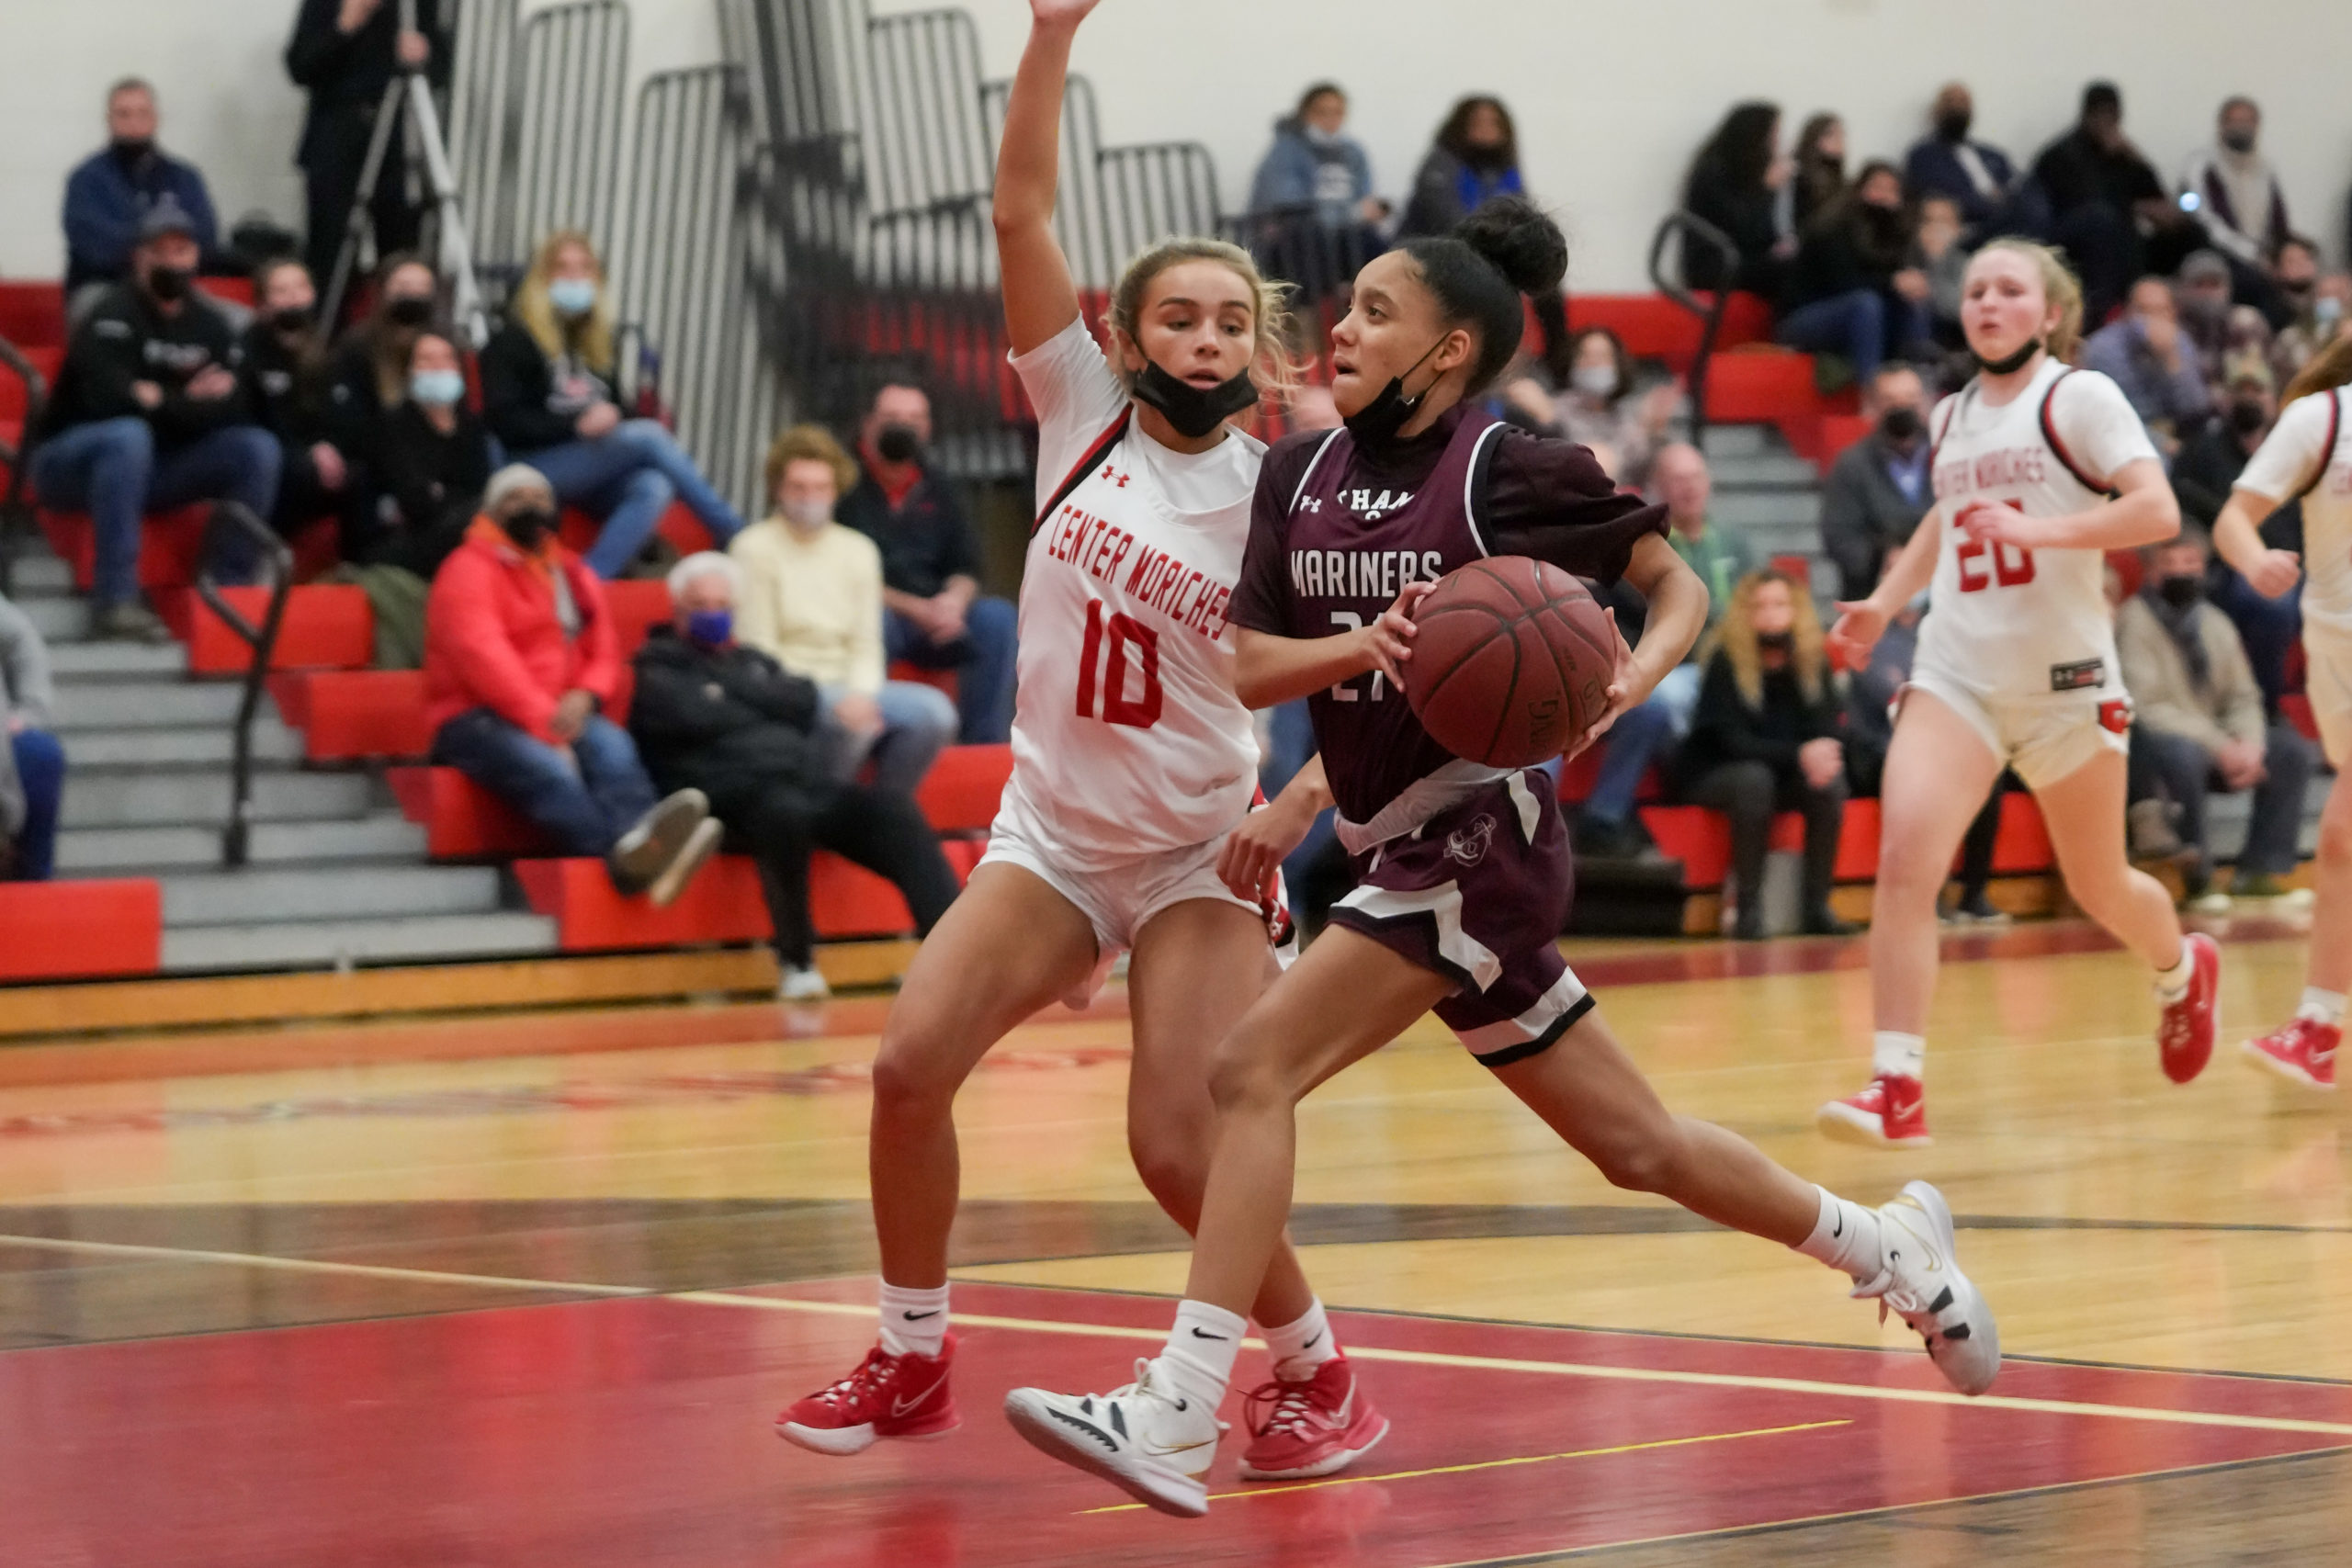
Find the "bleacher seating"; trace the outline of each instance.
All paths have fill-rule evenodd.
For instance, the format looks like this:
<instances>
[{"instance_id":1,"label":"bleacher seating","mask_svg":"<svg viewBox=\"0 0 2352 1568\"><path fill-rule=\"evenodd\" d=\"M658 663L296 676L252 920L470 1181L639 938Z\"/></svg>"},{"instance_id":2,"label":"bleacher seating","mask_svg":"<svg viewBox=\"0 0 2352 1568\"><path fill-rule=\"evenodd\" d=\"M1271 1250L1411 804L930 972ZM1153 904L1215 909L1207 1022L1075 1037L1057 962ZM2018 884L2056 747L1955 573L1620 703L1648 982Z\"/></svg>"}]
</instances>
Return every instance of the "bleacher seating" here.
<instances>
[{"instance_id":1,"label":"bleacher seating","mask_svg":"<svg viewBox=\"0 0 2352 1568\"><path fill-rule=\"evenodd\" d=\"M159 968L162 934L162 895L159 883L149 877L39 883L0 883L0 982L129 976L153 973Z\"/></svg>"}]
</instances>

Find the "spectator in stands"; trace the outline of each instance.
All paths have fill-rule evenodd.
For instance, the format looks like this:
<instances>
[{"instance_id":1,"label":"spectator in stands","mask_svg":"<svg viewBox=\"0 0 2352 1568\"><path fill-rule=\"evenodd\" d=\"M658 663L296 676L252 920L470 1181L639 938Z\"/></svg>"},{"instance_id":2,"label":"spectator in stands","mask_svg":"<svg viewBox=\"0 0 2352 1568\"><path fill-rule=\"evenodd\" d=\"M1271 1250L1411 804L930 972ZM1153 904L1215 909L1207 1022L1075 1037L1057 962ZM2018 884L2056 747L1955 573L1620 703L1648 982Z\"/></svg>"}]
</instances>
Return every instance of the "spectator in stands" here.
<instances>
[{"instance_id":1,"label":"spectator in stands","mask_svg":"<svg viewBox=\"0 0 2352 1568\"><path fill-rule=\"evenodd\" d=\"M2177 270L2175 295L2182 333L2195 351L2195 363L2210 387L2220 384L2223 377L2223 359L2228 348L2233 310L2233 283L2228 263L2218 252L2200 249L2183 259Z\"/></svg>"},{"instance_id":2,"label":"spectator in stands","mask_svg":"<svg viewBox=\"0 0 2352 1568\"><path fill-rule=\"evenodd\" d=\"M1698 703L1680 761L1685 799L1724 812L1730 820L1737 906L1735 937L1750 941L1763 938L1762 882L1774 811L1796 810L1805 818L1802 928L1808 934L1850 934L1856 929L1838 918L1828 905L1847 793L1842 746L1838 739L1838 701L1811 595L1777 570L1749 574L1739 582L1713 635Z\"/></svg>"},{"instance_id":3,"label":"spectator in stands","mask_svg":"<svg viewBox=\"0 0 2352 1568\"><path fill-rule=\"evenodd\" d=\"M1853 187L1818 213L1804 232L1776 328L1777 341L1797 348L1844 355L1857 381L1867 385L1883 359L1918 352L1929 338L1928 276L1911 265L1915 227L1905 206L1900 176L1891 164L1874 160L1864 167Z\"/></svg>"},{"instance_id":4,"label":"spectator in stands","mask_svg":"<svg viewBox=\"0 0 2352 1568\"><path fill-rule=\"evenodd\" d=\"M1379 228L1390 215L1390 204L1374 193L1369 158L1361 142L1344 131L1349 105L1345 92L1334 83L1321 81L1306 88L1293 113L1275 122L1273 144L1255 173L1250 200L1253 252L1271 264L1270 275L1292 280L1306 301L1319 301L1351 281L1363 264L1386 248Z\"/></svg>"},{"instance_id":5,"label":"spectator in stands","mask_svg":"<svg viewBox=\"0 0 2352 1568\"><path fill-rule=\"evenodd\" d=\"M2288 723L2266 718L2263 699L2233 626L2204 603L2208 550L2201 534L2186 533L2146 552L2147 572L2141 592L2120 607L2117 624L2118 661L2137 711L2132 743L2146 750L2165 790L2178 809L2180 836L2198 856L2186 874L2191 901L2204 897L2211 873L2204 800L2210 787L2253 791L2251 818L2233 887L2241 897L2275 897L2297 861L2306 787L2318 761L2315 748Z\"/></svg>"},{"instance_id":6,"label":"spectator in stands","mask_svg":"<svg viewBox=\"0 0 2352 1568\"><path fill-rule=\"evenodd\" d=\"M1579 811L1574 837L1579 852L1601 858L1620 858L1642 854L1649 841L1634 810L1636 794L1651 764L1662 761L1690 727L1699 698L1702 670L1695 659L1668 672L1643 704L1622 715L1606 738L1594 786ZM1674 443L1661 449L1653 464L1652 481L1657 499L1668 508L1668 543L1708 587L1710 627L1721 618L1737 585L1753 569L1746 540L1711 525L1712 478L1703 455L1688 443Z\"/></svg>"},{"instance_id":7,"label":"spectator in stands","mask_svg":"<svg viewBox=\"0 0 2352 1568\"><path fill-rule=\"evenodd\" d=\"M427 331L411 344L404 399L373 424L367 450L373 487L368 528L357 561L395 566L428 581L463 538L491 478L493 453L487 429L466 405L461 355L450 338Z\"/></svg>"},{"instance_id":8,"label":"spectator in stands","mask_svg":"<svg viewBox=\"0 0 2352 1568\"><path fill-rule=\"evenodd\" d=\"M1931 110L1931 134L1913 145L1905 158L1905 179L1906 187L1915 201L1939 196L1953 202L1963 230L1964 243L1973 244L1992 236L2005 220L2018 181L2010 158L1999 148L1969 138L1973 118L1973 96L1965 85L1952 81L1939 90Z\"/></svg>"},{"instance_id":9,"label":"spectator in stands","mask_svg":"<svg viewBox=\"0 0 2352 1568\"><path fill-rule=\"evenodd\" d=\"M2169 475L2185 520L2210 528L2225 504L2240 473L2268 432L2275 416L2275 396L2267 377L2244 378L2231 383L2225 402L2176 457Z\"/></svg>"},{"instance_id":10,"label":"spectator in stands","mask_svg":"<svg viewBox=\"0 0 2352 1568\"><path fill-rule=\"evenodd\" d=\"M1837 114L1824 112L1810 117L1802 128L1794 151L1794 169L1790 187L1792 194L1791 228L1802 236L1811 220L1846 195L1846 134L1842 120Z\"/></svg>"},{"instance_id":11,"label":"spectator in stands","mask_svg":"<svg viewBox=\"0 0 2352 1568\"><path fill-rule=\"evenodd\" d=\"M1961 323L1964 276L1969 259L1962 206L1954 197L1932 194L1918 202L1918 221L1909 265L1927 277L1930 339L1939 347L1951 352L1964 348L1964 334Z\"/></svg>"},{"instance_id":12,"label":"spectator in stands","mask_svg":"<svg viewBox=\"0 0 2352 1568\"><path fill-rule=\"evenodd\" d=\"M1472 95L1457 101L1437 132L1432 146L1419 169L1397 232L1398 239L1448 234L1474 209L1495 196L1525 194L1513 119L1501 100L1487 95ZM1555 288L1530 299L1542 333L1544 363L1558 380L1566 378L1567 331L1564 296Z\"/></svg>"},{"instance_id":13,"label":"spectator in stands","mask_svg":"<svg viewBox=\"0 0 2352 1568\"><path fill-rule=\"evenodd\" d=\"M399 71L423 69L435 90L447 91L453 57L451 17L454 8L433 0L415 0L415 32L401 28L401 0L303 0L283 60L293 83L308 91L309 102L294 161L305 174L307 262L315 280L331 280L356 202L367 201L376 255L409 250L418 243L422 213L409 199L403 144L394 142L372 193L358 189L373 127L388 85Z\"/></svg>"},{"instance_id":14,"label":"spectator in stands","mask_svg":"<svg viewBox=\"0 0 2352 1568\"><path fill-rule=\"evenodd\" d=\"M2222 412L2175 459L2170 477L2186 522L2210 529L2229 500L2251 457L2269 434L2278 413L2277 396L2268 381L2247 378L2233 385ZM2275 599L2257 591L2235 570L2217 558L2209 570L2207 593L2210 604L2227 616L2236 630L2269 715L2277 716L2287 687L2289 663L2301 637L2300 584ZM2260 536L2267 547L2301 552L2301 502L2290 502L2260 523Z\"/></svg>"},{"instance_id":15,"label":"spectator in stands","mask_svg":"<svg viewBox=\"0 0 2352 1568\"><path fill-rule=\"evenodd\" d=\"M156 145L158 115L153 88L135 76L114 84L106 99L108 146L86 158L69 175L62 207L68 262L64 284L70 297L91 286L122 281L142 237L142 222L156 203L169 199L187 217L188 231L198 250L198 268L218 256L217 218L200 171L163 152ZM73 314L78 319L86 301L78 301Z\"/></svg>"},{"instance_id":16,"label":"spectator in stands","mask_svg":"<svg viewBox=\"0 0 2352 1568\"><path fill-rule=\"evenodd\" d=\"M1589 447L1622 489L1639 489L1648 481L1653 457L1671 423L1681 398L1678 387L1668 381L1637 395L1634 361L1614 330L1595 325L1576 333L1570 341L1570 373L1566 388L1555 395L1536 375L1523 375L1510 381L1505 399L1509 411L1531 428L1560 435Z\"/></svg>"},{"instance_id":17,"label":"spectator in stands","mask_svg":"<svg viewBox=\"0 0 2352 1568\"><path fill-rule=\"evenodd\" d=\"M0 880L46 880L52 874L55 841L66 763L64 751L55 734L55 693L45 643L32 620L5 597L0 597L0 734L7 743L0 746Z\"/></svg>"},{"instance_id":18,"label":"spectator in stands","mask_svg":"<svg viewBox=\"0 0 2352 1568\"><path fill-rule=\"evenodd\" d=\"M2168 197L2153 166L2123 135L2121 94L2110 82L2094 82L2085 88L2077 127L2047 146L2034 164L2034 179L2050 209L2051 237L2065 250L2080 274L2086 295L2086 321L2104 321L2133 279L2146 274L2169 274L2201 238L2201 231Z\"/></svg>"},{"instance_id":19,"label":"spectator in stands","mask_svg":"<svg viewBox=\"0 0 2352 1568\"><path fill-rule=\"evenodd\" d=\"M1797 251L1797 238L1781 213L1779 194L1792 177L1794 164L1779 152L1780 109L1768 102L1746 102L1733 107L1697 154L1685 180L1683 208L1726 236L1738 252L1737 271L1726 277L1712 247L1684 240L1681 268L1687 287L1702 289L1740 288L1777 301L1788 265Z\"/></svg>"},{"instance_id":20,"label":"spectator in stands","mask_svg":"<svg viewBox=\"0 0 2352 1568\"><path fill-rule=\"evenodd\" d=\"M344 453L332 440L327 344L317 319L315 288L304 265L289 257L266 263L254 272L256 317L243 336L243 372L255 421L278 439L281 462L277 506L269 521L280 535L289 539L321 516L341 516L350 500L352 473Z\"/></svg>"},{"instance_id":21,"label":"spectator in stands","mask_svg":"<svg viewBox=\"0 0 2352 1568\"><path fill-rule=\"evenodd\" d=\"M828 849L889 880L906 899L919 935L927 935L957 894L957 883L932 828L910 794L839 780L819 728L821 703L816 685L733 636L741 570L728 556L706 551L684 558L669 574L674 626L656 628L637 655L630 728L654 779L665 789L701 791L740 850L757 861L786 1000L817 999L828 993L814 963L808 879L811 849Z\"/></svg>"},{"instance_id":22,"label":"spectator in stands","mask_svg":"<svg viewBox=\"0 0 2352 1568\"><path fill-rule=\"evenodd\" d=\"M30 461L29 478L45 506L89 513L96 544L93 630L101 637L153 642L170 641L170 632L140 600L137 566L144 513L205 500L234 500L264 521L273 515L279 479L279 449L275 437L255 423L239 369L241 350L225 316L197 306L190 296L201 252L192 219L173 200L158 200L144 216L129 281L108 287L74 333L44 416L43 436ZM223 578L239 578L250 564L243 540L232 537L214 567Z\"/></svg>"},{"instance_id":23,"label":"spectator in stands","mask_svg":"<svg viewBox=\"0 0 2352 1568\"><path fill-rule=\"evenodd\" d=\"M980 555L970 524L951 485L928 466L925 454L933 434L931 402L922 388L901 381L886 383L877 392L859 432L859 481L840 502L839 521L872 540L881 554L886 656L926 669L957 671L958 739L965 744L1002 742L1008 738L1012 710L1017 613L1012 602L979 593Z\"/></svg>"},{"instance_id":24,"label":"spectator in stands","mask_svg":"<svg viewBox=\"0 0 2352 1568\"><path fill-rule=\"evenodd\" d=\"M1891 361L1882 366L1863 389L1862 411L1873 422L1871 433L1841 453L1831 466L1822 495L1821 525L1824 548L1839 571L1840 597L1852 602L1866 597L1878 582L1884 561L1909 540L1934 498L1930 481L1927 391L1919 372L1905 363Z\"/></svg>"},{"instance_id":25,"label":"spectator in stands","mask_svg":"<svg viewBox=\"0 0 2352 1568\"><path fill-rule=\"evenodd\" d=\"M2204 424L2211 412L2211 398L2195 348L2182 332L2174 290L2165 279L2150 276L2132 286L2126 315L2092 333L2083 347L2082 365L2113 378L2162 449L2171 453Z\"/></svg>"},{"instance_id":26,"label":"spectator in stands","mask_svg":"<svg viewBox=\"0 0 2352 1568\"><path fill-rule=\"evenodd\" d=\"M2316 243L2303 237L2290 237L2280 249L2274 280L2287 315L2273 343L2273 376L2282 389L2335 333L2352 299L2352 278L2341 274L2322 276Z\"/></svg>"},{"instance_id":27,"label":"spectator in stands","mask_svg":"<svg viewBox=\"0 0 2352 1568\"><path fill-rule=\"evenodd\" d=\"M801 425L784 431L769 451L764 474L777 513L741 531L728 552L743 570L746 583L737 604L737 636L797 674L816 682L827 708L826 728L840 779L853 779L870 757L876 787L910 796L958 726L955 707L942 692L927 684L887 680L883 625L883 577L880 553L871 539L836 521L840 496L857 480L857 466L821 426Z\"/></svg>"},{"instance_id":28,"label":"spectator in stands","mask_svg":"<svg viewBox=\"0 0 2352 1568\"><path fill-rule=\"evenodd\" d=\"M658 421L626 417L616 400L615 306L596 254L585 235L567 230L543 241L509 304L507 323L492 337L481 360L485 418L510 455L546 473L560 503L584 508L604 525L586 560L603 578L617 577L637 558L673 499L682 500L721 546L741 531L743 522Z\"/></svg>"},{"instance_id":29,"label":"spectator in stands","mask_svg":"<svg viewBox=\"0 0 2352 1568\"><path fill-rule=\"evenodd\" d=\"M2250 97L2234 95L2219 110L2216 142L2193 155L2184 167L2179 183L2183 199L2203 229L2206 242L2227 258L2238 301L2277 311L2281 303L2273 282L2279 252L2292 233L2282 188L2274 169L2257 150L2261 125L2261 110Z\"/></svg>"},{"instance_id":30,"label":"spectator in stands","mask_svg":"<svg viewBox=\"0 0 2352 1568\"><path fill-rule=\"evenodd\" d=\"M458 769L539 826L563 854L602 857L616 888L627 896L644 891L657 907L673 901L719 842L723 829L707 818L707 800L695 789L678 790L659 799L628 733L598 711L614 699L619 676L618 640L598 577L555 540L554 494L543 476L518 463L494 474L483 498L483 511L435 580L428 606L424 672L435 761Z\"/></svg>"},{"instance_id":31,"label":"spectator in stands","mask_svg":"<svg viewBox=\"0 0 2352 1568\"><path fill-rule=\"evenodd\" d=\"M368 428L405 398L407 367L415 340L434 325L438 312L439 282L432 267L415 254L395 254L385 257L373 275L370 312L339 340L331 361L330 403L337 442L348 455L363 448Z\"/></svg>"}]
</instances>

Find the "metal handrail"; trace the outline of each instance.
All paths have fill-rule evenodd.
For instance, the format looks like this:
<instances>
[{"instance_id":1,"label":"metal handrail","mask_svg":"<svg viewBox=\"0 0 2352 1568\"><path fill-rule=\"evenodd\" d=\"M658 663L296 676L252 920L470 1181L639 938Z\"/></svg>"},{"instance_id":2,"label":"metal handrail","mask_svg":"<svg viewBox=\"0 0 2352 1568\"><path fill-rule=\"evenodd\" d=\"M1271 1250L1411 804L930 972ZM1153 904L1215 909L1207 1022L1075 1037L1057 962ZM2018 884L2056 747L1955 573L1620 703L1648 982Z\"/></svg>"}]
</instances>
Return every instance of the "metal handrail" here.
<instances>
[{"instance_id":1,"label":"metal handrail","mask_svg":"<svg viewBox=\"0 0 2352 1568\"><path fill-rule=\"evenodd\" d=\"M0 441L0 457L9 465L9 479L5 492L0 492L0 596L14 592L13 570L18 549L21 525L29 510L25 503L32 449L44 415L47 386L42 375L11 342L0 337L0 367L17 376L25 385L25 402L22 434L15 445Z\"/></svg>"},{"instance_id":2,"label":"metal handrail","mask_svg":"<svg viewBox=\"0 0 2352 1568\"><path fill-rule=\"evenodd\" d=\"M1688 378L1692 444L1701 445L1707 423L1706 385L1708 372L1741 259L1736 244L1719 229L1688 210L1679 210L1667 216L1655 234L1648 260L1648 275L1658 291L1702 320L1701 336ZM1669 240L1679 235L1686 252L1693 239L1716 253L1722 286L1704 300L1666 272L1662 261Z\"/></svg>"},{"instance_id":3,"label":"metal handrail","mask_svg":"<svg viewBox=\"0 0 2352 1568\"><path fill-rule=\"evenodd\" d=\"M251 821L252 735L293 583L294 557L288 544L242 503L224 501L214 505L204 537L203 560L195 585L199 597L247 646L251 653L234 731L231 810L223 839L223 861L232 868L244 865L248 857ZM213 579L211 564L227 532L242 532L271 576L271 592L261 626L256 627L232 606Z\"/></svg>"}]
</instances>

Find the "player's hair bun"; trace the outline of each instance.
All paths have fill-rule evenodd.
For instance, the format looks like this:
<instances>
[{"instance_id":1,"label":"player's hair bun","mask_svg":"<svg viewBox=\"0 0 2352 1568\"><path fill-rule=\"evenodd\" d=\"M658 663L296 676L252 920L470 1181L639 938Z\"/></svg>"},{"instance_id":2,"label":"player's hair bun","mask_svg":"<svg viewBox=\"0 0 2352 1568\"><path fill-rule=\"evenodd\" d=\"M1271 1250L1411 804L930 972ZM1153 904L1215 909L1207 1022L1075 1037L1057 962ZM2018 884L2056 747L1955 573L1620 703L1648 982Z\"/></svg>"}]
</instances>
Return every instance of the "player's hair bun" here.
<instances>
[{"instance_id":1,"label":"player's hair bun","mask_svg":"<svg viewBox=\"0 0 2352 1568\"><path fill-rule=\"evenodd\" d=\"M1471 212L1452 233L1496 267L1520 293L1532 296L1555 292L1565 279L1568 258L1566 238L1554 220L1522 197L1506 196L1491 198Z\"/></svg>"}]
</instances>

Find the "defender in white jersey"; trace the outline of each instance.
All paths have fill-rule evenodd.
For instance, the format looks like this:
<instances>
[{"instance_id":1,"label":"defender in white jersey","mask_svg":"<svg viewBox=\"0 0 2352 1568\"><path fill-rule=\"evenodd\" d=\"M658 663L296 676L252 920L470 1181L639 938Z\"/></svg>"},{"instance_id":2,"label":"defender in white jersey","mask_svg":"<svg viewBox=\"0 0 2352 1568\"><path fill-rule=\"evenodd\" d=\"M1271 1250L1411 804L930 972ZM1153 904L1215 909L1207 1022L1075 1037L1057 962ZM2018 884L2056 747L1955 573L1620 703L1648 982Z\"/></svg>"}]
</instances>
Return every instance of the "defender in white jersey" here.
<instances>
[{"instance_id":1,"label":"defender in white jersey","mask_svg":"<svg viewBox=\"0 0 2352 1568\"><path fill-rule=\"evenodd\" d=\"M1252 365L1287 369L1282 288L1262 281L1246 252L1215 240L1169 240L1136 260L1112 294L1110 357L1089 331L1051 224L1069 45L1092 0L1033 0L1034 28L1008 103L994 201L1011 356L1040 420L1039 506L1021 594L1012 772L982 863L923 945L887 1022L876 1065L868 1164L881 1259L880 1342L855 1371L783 1412L780 1435L819 1453L855 1454L880 1438L933 1438L956 1427L946 1267L960 1178L952 1100L979 1057L1023 1020L1077 992L1120 950L1131 950L1127 1139L1142 1181L1186 1230L1197 1223L1214 1131L1208 1077L1213 1050L1275 972L1269 925L1279 920L1279 865L1330 797L1314 763L1270 807L1252 813L1258 756L1250 716L1234 693L1235 639L1227 609L1239 574L1263 446L1226 422L1259 401ZM1267 1269L1252 1306L1273 1367L1250 1404L1255 1431L1241 1472L1251 1480L1317 1476L1339 1471L1385 1436L1387 1425L1360 1387L1287 1244Z\"/></svg>"},{"instance_id":2,"label":"defender in white jersey","mask_svg":"<svg viewBox=\"0 0 2352 1568\"><path fill-rule=\"evenodd\" d=\"M1930 601L1888 760L1882 795L1883 835L1871 940L1876 1032L1871 1086L1817 1112L1826 1134L1883 1147L1928 1144L1922 1085L1925 1022L1939 965L1937 899L1964 831L2004 767L2013 768L2037 797L2070 895L2156 970L2161 1066L2176 1083L2193 1079L2211 1058L2219 949L2203 934L2184 935L2164 887L2130 865L2124 840L2125 761L2131 701L2120 684L2104 581L2103 552L2156 542L2178 532L2179 510L2139 418L2109 378L2065 365L2080 332L2080 287L2052 251L2029 242L2002 239L1978 252L1964 276L1963 326L1980 373L1932 415L1934 505L1872 595L1842 610L1832 637L1859 667L1894 611L1932 582Z\"/></svg>"},{"instance_id":3,"label":"defender in white jersey","mask_svg":"<svg viewBox=\"0 0 2352 1568\"><path fill-rule=\"evenodd\" d=\"M2352 788L2345 782L2352 763L2352 337L2338 337L2290 382L2279 420L2242 474L2214 528L2215 546L2259 592L2281 598L2302 579L2301 613L2308 697L2328 761L2337 771L2322 818L2306 988L2294 1017L2278 1030L2243 1044L2247 1062L2316 1090L2333 1090L2347 991L2352 991ZM2302 507L2303 554L2266 547L2257 530L2271 513L2297 499Z\"/></svg>"}]
</instances>

